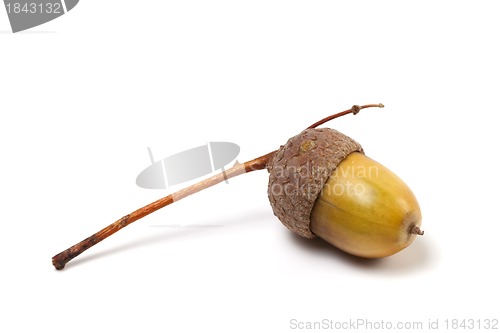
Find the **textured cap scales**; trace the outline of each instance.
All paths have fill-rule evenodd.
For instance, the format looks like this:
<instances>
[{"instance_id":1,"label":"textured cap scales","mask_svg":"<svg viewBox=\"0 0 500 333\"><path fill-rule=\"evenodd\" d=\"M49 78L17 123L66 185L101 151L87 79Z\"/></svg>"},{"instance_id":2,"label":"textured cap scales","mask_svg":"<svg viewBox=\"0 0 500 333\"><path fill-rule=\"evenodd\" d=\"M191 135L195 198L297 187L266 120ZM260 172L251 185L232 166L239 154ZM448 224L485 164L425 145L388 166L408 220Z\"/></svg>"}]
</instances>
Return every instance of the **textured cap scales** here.
<instances>
[{"instance_id":1,"label":"textured cap scales","mask_svg":"<svg viewBox=\"0 0 500 333\"><path fill-rule=\"evenodd\" d=\"M276 152L268 166L269 175L268 196L274 213L284 225L294 232L309 239L315 237L309 227L312 208L325 183L338 165L346 156L355 151L363 152L362 147L355 141L349 137L335 130L327 128L308 129L289 139L287 143Z\"/></svg>"}]
</instances>

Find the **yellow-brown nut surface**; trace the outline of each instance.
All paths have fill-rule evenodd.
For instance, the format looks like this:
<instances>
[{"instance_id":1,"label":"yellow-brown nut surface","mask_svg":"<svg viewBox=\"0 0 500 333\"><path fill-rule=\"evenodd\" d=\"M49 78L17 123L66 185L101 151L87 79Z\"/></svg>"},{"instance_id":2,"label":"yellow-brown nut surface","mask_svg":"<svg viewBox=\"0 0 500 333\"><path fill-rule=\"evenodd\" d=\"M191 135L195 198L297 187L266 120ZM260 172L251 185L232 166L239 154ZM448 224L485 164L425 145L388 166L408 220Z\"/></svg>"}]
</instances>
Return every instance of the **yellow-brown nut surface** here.
<instances>
[{"instance_id":1,"label":"yellow-brown nut surface","mask_svg":"<svg viewBox=\"0 0 500 333\"><path fill-rule=\"evenodd\" d=\"M293 137L276 152L268 166L269 173L268 196L274 213L287 228L304 237L311 238L315 237L310 228L310 215L315 202L323 186L337 166L346 156L355 151L363 152L362 148L357 142L345 135L335 130L326 128L308 129Z\"/></svg>"},{"instance_id":2,"label":"yellow-brown nut surface","mask_svg":"<svg viewBox=\"0 0 500 333\"><path fill-rule=\"evenodd\" d=\"M369 258L378 258L388 256L398 252L410 245L415 238L415 227L420 227L421 221L421 214L419 205L413 193L404 182L387 168L366 156L358 153L352 153L341 162L325 184L321 193L316 201L312 211L310 225L312 232L340 249L357 256Z\"/></svg>"}]
</instances>

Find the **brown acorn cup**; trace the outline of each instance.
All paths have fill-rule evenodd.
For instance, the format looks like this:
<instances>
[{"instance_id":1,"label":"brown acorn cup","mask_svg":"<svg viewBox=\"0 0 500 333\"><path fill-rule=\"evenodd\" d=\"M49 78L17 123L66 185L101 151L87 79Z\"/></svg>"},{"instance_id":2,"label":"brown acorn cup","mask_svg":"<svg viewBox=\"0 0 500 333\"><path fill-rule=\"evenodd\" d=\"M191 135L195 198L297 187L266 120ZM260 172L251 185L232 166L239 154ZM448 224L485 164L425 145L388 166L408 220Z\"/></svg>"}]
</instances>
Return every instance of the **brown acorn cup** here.
<instances>
[{"instance_id":1,"label":"brown acorn cup","mask_svg":"<svg viewBox=\"0 0 500 333\"><path fill-rule=\"evenodd\" d=\"M241 164L237 163L228 170L153 202L127 215L87 238L56 255L51 259L55 269L62 270L68 262L93 246L135 221L157 210L193 194L231 178L246 173L267 168L270 173L270 179L268 193L273 210L283 224L293 231L304 237L311 238L315 236L314 229L311 229L310 217L315 214L313 210L317 203L318 196L323 194L323 189L338 166L355 152L362 152L361 146L353 140L339 132L328 129L322 129L312 130L328 121L351 113L356 114L362 109L374 107L383 107L383 104L370 104L361 106L354 106L350 109L325 118L310 126L303 132L288 141L286 145L277 150ZM420 211L418 207L418 211L409 223L410 229L402 233L412 236L416 234L423 234L419 228ZM331 226L321 220L317 225L320 237L337 246L330 238ZM308 166L304 158L311 157L311 151L315 157L315 161L321 163L321 167L314 169L312 164ZM287 186L291 192L287 195L283 193L273 193L281 186L282 190L287 185L293 182L299 187ZM299 176L305 172L309 172L310 183ZM285 149L294 146L296 156ZM327 197L321 200L340 200L343 198ZM341 235L345 235L345 230L337 228ZM406 236L405 247L411 238ZM289 173L291 165L296 173Z\"/></svg>"}]
</instances>

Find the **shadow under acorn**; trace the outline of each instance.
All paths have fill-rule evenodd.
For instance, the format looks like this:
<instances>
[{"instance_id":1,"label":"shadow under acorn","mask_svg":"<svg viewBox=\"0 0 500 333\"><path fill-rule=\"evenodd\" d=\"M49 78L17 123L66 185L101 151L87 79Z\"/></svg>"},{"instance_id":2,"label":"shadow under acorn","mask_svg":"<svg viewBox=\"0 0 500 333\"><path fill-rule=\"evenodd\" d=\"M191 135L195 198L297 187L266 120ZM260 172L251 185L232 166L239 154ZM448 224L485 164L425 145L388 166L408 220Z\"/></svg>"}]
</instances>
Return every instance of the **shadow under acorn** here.
<instances>
[{"instance_id":1,"label":"shadow under acorn","mask_svg":"<svg viewBox=\"0 0 500 333\"><path fill-rule=\"evenodd\" d=\"M340 261L349 266L364 270L380 273L386 275L403 275L413 272L427 270L435 261L437 251L432 249L432 240L426 235L425 239L418 239L405 249L393 255L387 257L371 259L358 257L345 252L339 249L320 238L308 239L300 236L294 233L289 233L290 240L296 245L300 247L306 251L314 253L315 256L322 256L329 260Z\"/></svg>"}]
</instances>

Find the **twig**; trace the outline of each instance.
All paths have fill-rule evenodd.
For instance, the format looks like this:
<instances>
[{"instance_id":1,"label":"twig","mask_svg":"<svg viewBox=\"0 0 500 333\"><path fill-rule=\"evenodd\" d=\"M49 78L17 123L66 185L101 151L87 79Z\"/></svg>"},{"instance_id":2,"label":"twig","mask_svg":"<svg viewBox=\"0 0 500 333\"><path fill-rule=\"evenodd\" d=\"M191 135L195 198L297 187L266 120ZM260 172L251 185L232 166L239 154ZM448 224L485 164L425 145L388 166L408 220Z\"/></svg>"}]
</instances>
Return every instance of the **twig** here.
<instances>
[{"instance_id":1,"label":"twig","mask_svg":"<svg viewBox=\"0 0 500 333\"><path fill-rule=\"evenodd\" d=\"M316 128L316 127L321 125L329 121L342 116L352 113L355 115L362 109L368 108L375 107L383 108L385 106L381 103L377 104L369 104L361 106L355 105L352 106L351 109L341 112L325 118L315 123L307 128L308 129Z\"/></svg>"},{"instance_id":2,"label":"twig","mask_svg":"<svg viewBox=\"0 0 500 333\"><path fill-rule=\"evenodd\" d=\"M52 262L56 269L62 270L68 262L83 252L130 224L166 206L182 199L190 195L229 179L238 175L265 168L269 159L276 151L272 152L242 164L237 163L232 167L225 171L193 185L151 203L129 214L124 216L110 225L53 257Z\"/></svg>"},{"instance_id":3,"label":"twig","mask_svg":"<svg viewBox=\"0 0 500 333\"><path fill-rule=\"evenodd\" d=\"M276 150L267 154L241 164L238 163L229 169L223 172L167 196L149 204L125 216L89 237L76 244L56 255L52 259L52 263L57 270L62 270L68 262L90 248L133 222L138 220L164 207L202 190L239 175L266 168L268 164L276 152ZM328 121L350 113L356 114L359 110L370 107L383 107L383 104L370 104L362 106L354 106L350 109L325 118L307 128L309 129L314 128Z\"/></svg>"}]
</instances>

